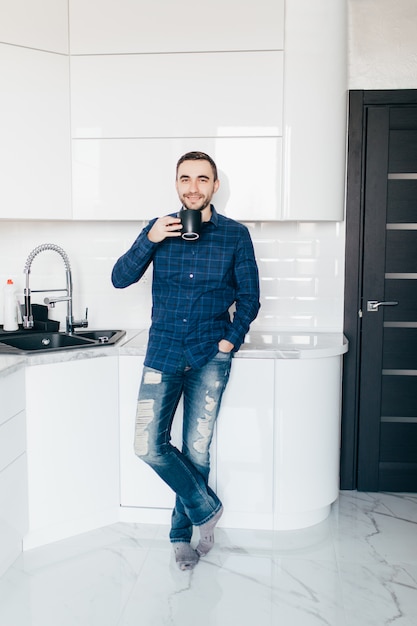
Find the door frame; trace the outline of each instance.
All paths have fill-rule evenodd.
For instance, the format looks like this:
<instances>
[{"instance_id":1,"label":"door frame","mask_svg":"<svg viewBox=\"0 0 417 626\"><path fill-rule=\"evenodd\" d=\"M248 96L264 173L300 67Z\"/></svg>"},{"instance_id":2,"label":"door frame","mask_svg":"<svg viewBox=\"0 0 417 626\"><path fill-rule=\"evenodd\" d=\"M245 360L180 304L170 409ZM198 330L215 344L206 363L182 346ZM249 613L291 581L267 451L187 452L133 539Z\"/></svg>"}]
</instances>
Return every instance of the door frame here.
<instances>
[{"instance_id":1,"label":"door frame","mask_svg":"<svg viewBox=\"0 0 417 626\"><path fill-rule=\"evenodd\" d=\"M360 373L361 351L361 320L360 313L362 306L363 241L364 231L364 201L367 117L367 106L408 105L417 105L417 89L405 90L349 90L348 111L347 163L346 204L345 284L344 303L344 333L349 341L349 352L344 356L342 407L340 476L340 488L347 490L357 489L358 451Z\"/></svg>"}]
</instances>

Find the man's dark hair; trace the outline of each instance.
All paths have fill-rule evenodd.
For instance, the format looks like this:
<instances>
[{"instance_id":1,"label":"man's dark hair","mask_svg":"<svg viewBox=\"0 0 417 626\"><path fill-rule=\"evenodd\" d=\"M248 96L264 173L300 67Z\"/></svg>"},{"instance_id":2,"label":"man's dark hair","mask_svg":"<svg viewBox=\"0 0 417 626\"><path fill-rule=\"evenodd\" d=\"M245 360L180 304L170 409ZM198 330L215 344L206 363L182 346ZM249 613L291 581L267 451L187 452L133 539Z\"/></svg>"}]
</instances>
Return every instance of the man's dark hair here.
<instances>
[{"instance_id":1,"label":"man's dark hair","mask_svg":"<svg viewBox=\"0 0 417 626\"><path fill-rule=\"evenodd\" d=\"M176 174L178 177L178 169L181 164L185 161L194 160L205 160L209 162L211 166L213 173L215 182L218 179L217 168L216 164L211 157L207 154L202 152L196 151L191 151L181 156L177 163L176 170Z\"/></svg>"}]
</instances>

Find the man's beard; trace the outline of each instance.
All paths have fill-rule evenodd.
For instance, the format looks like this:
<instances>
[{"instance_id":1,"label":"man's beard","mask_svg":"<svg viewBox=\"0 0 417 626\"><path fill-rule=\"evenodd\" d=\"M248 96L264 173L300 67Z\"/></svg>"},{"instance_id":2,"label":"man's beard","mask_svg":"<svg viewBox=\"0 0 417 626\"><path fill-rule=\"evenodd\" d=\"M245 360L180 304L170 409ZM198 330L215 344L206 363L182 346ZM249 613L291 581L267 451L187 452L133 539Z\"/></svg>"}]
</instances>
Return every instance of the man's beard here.
<instances>
[{"instance_id":1,"label":"man's beard","mask_svg":"<svg viewBox=\"0 0 417 626\"><path fill-rule=\"evenodd\" d=\"M194 210L198 210L203 211L206 207L210 206L211 198L207 198L203 200L201 206L192 206L192 204L185 195L182 199L183 204L187 209Z\"/></svg>"}]
</instances>

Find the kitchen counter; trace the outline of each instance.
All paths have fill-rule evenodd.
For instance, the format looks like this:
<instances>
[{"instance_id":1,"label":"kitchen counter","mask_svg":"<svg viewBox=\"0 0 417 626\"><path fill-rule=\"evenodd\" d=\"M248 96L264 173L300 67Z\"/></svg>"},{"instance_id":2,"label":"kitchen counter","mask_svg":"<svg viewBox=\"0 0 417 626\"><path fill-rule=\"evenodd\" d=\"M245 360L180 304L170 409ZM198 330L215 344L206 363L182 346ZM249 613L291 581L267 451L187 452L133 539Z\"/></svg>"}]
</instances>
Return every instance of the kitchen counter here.
<instances>
[{"instance_id":1,"label":"kitchen counter","mask_svg":"<svg viewBox=\"0 0 417 626\"><path fill-rule=\"evenodd\" d=\"M330 357L345 354L348 350L348 341L342 333L327 332L283 331L253 330L248 333L240 349L236 354L235 358L284 359L306 359ZM148 330L127 331L122 344L118 344L121 355L127 355L140 356L145 354L148 336Z\"/></svg>"},{"instance_id":2,"label":"kitchen counter","mask_svg":"<svg viewBox=\"0 0 417 626\"><path fill-rule=\"evenodd\" d=\"M94 347L65 350L38 352L33 354L27 353L18 357L13 355L0 355L0 359L18 359L26 365L31 366L44 365L56 363L63 363L73 361L78 361L88 359L92 359L110 356L116 356L120 353L125 355L125 352L119 352L123 347L125 343L130 341L138 335L144 333L143 329L141 330L130 330L126 331L126 335L116 344L107 346L108 345ZM140 350L144 350L139 354L144 354L145 349L141 344Z\"/></svg>"},{"instance_id":3,"label":"kitchen counter","mask_svg":"<svg viewBox=\"0 0 417 626\"><path fill-rule=\"evenodd\" d=\"M26 360L24 357L12 355L0 355L0 377L8 376L19 369L26 364Z\"/></svg>"},{"instance_id":4,"label":"kitchen counter","mask_svg":"<svg viewBox=\"0 0 417 626\"><path fill-rule=\"evenodd\" d=\"M130 329L115 346L21 355L0 355L0 379L11 398L25 398L27 404L30 524L24 539L25 549L67 537L100 525L121 521L169 523L173 495L156 476L145 474L150 468L138 461L131 444L139 384L148 341L148 329ZM332 502L337 498L339 485L340 411L342 358L349 345L342 333L256 330L250 331L236 357L222 407L223 419L219 421L214 449L213 477L221 497L228 504L221 524L228 527L285 530L305 527L318 523L327 517ZM26 388L26 394L20 394L9 387L6 375L22 377L17 388ZM106 423L103 435L107 445L95 446L97 428ZM66 439L66 454L55 457L57 438ZM70 482L64 483L73 458L77 458ZM45 478L45 470L53 461L55 470ZM235 445L237 430L243 443L238 450ZM78 392L68 395L68 384ZM84 443L81 454L79 444L81 438ZM120 439L120 448L113 444Z\"/></svg>"},{"instance_id":5,"label":"kitchen counter","mask_svg":"<svg viewBox=\"0 0 417 626\"><path fill-rule=\"evenodd\" d=\"M251 330L247 335L239 351L235 354L235 358L268 359L309 359L322 358L341 355L348 351L348 341L342 333L328 332L285 331L269 330ZM19 356L11 355L0 355L0 375L13 367L18 367L24 364L31 366L111 356L118 355L145 356L148 338L148 329L131 329L126 331L126 335L114 346L102 346L95 348L46 352Z\"/></svg>"}]
</instances>

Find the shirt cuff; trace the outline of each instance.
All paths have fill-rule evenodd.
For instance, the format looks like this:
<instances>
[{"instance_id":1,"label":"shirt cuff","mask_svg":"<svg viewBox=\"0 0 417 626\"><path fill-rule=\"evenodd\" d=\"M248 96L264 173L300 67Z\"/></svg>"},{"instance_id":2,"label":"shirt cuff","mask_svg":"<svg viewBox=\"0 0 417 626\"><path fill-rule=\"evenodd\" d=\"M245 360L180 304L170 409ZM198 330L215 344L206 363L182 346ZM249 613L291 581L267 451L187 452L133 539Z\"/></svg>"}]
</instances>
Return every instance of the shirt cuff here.
<instances>
[{"instance_id":1,"label":"shirt cuff","mask_svg":"<svg viewBox=\"0 0 417 626\"><path fill-rule=\"evenodd\" d=\"M227 332L223 338L233 344L234 348L233 347L233 352L234 352L238 351L243 341L244 337L241 337L240 333L239 333L232 328Z\"/></svg>"}]
</instances>

